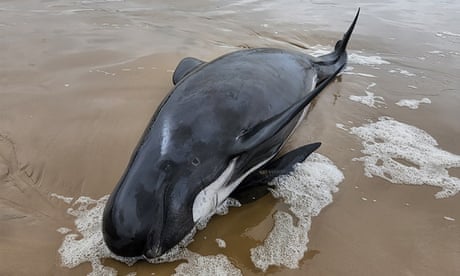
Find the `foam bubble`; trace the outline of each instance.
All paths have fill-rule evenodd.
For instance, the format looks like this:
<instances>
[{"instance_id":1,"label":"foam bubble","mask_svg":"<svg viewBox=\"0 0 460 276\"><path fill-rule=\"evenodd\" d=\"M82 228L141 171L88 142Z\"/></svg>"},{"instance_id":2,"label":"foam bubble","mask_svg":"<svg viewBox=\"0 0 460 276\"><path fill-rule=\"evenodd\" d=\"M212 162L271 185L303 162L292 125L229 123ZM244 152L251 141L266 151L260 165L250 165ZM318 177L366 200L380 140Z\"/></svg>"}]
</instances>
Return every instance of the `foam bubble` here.
<instances>
[{"instance_id":1,"label":"foam bubble","mask_svg":"<svg viewBox=\"0 0 460 276\"><path fill-rule=\"evenodd\" d=\"M157 264L161 263L178 261L179 260L185 260L190 257L193 252L190 251L186 249L186 245L187 247L192 241L193 243L193 237L196 233L197 232L197 228L196 227L192 229L192 230L186 237L175 246L171 249L162 255L161 256L149 259L145 259L150 263Z\"/></svg>"},{"instance_id":2,"label":"foam bubble","mask_svg":"<svg viewBox=\"0 0 460 276\"><path fill-rule=\"evenodd\" d=\"M216 242L219 248L226 248L226 243L223 239L217 238L216 237Z\"/></svg>"},{"instance_id":3,"label":"foam bubble","mask_svg":"<svg viewBox=\"0 0 460 276\"><path fill-rule=\"evenodd\" d=\"M251 258L255 266L265 271L271 265L283 265L289 268L297 268L299 263L307 249L308 237L308 232L310 228L312 216L317 216L324 207L332 202L332 193L338 191L337 185L344 179L342 172L327 158L319 154L313 153L303 162L296 165L294 171L288 175L277 177L269 184L273 186L272 193L276 198L282 198L284 202L290 205L289 209L297 219L297 224L294 223L293 216L283 211L277 211L274 216L275 223L273 228L262 245L251 249Z\"/></svg>"},{"instance_id":4,"label":"foam bubble","mask_svg":"<svg viewBox=\"0 0 460 276\"><path fill-rule=\"evenodd\" d=\"M80 234L70 233L65 236L62 244L58 251L61 256L61 262L63 266L70 268L75 267L84 262L90 262L93 270L89 275L116 275L116 271L109 267L102 266L100 259L105 258L114 258L131 264L135 261L131 258L122 258L115 255L108 249L103 240L101 225L102 219L102 213L108 197L108 195L96 200L86 197L79 197L67 211L68 214L76 217L75 226Z\"/></svg>"},{"instance_id":5,"label":"foam bubble","mask_svg":"<svg viewBox=\"0 0 460 276\"><path fill-rule=\"evenodd\" d=\"M333 51L333 48L329 46L325 46L318 44L316 45L311 47L306 50L308 53L309 54L315 57L317 57L328 54L332 51Z\"/></svg>"},{"instance_id":6,"label":"foam bubble","mask_svg":"<svg viewBox=\"0 0 460 276\"><path fill-rule=\"evenodd\" d=\"M403 107L407 107L411 109L417 109L421 103L431 104L431 100L428 98L422 98L421 100L409 99L403 99L397 102L396 105Z\"/></svg>"},{"instance_id":7,"label":"foam bubble","mask_svg":"<svg viewBox=\"0 0 460 276\"><path fill-rule=\"evenodd\" d=\"M51 193L50 196L61 200L68 204L70 204L72 202L73 198L74 197L67 197L60 195L59 195L55 193Z\"/></svg>"},{"instance_id":8,"label":"foam bubble","mask_svg":"<svg viewBox=\"0 0 460 276\"><path fill-rule=\"evenodd\" d=\"M447 169L454 167L460 167L460 156L443 150L437 147L438 144L434 138L424 131L413 126L402 123L387 117L381 117L378 122L371 123L358 127L354 127L350 129L351 133L361 138L364 149L360 151L366 155L352 160L356 161L360 161L364 163L364 170L367 177L378 176L392 183L421 185L424 184L439 187L443 189L434 196L437 198L445 198L457 194L460 190L460 179L449 175Z\"/></svg>"},{"instance_id":9,"label":"foam bubble","mask_svg":"<svg viewBox=\"0 0 460 276\"><path fill-rule=\"evenodd\" d=\"M228 259L225 255L220 254L213 256L202 256L193 252L190 257L187 259L187 263L183 263L175 268L176 273L172 275L178 276L199 275L208 276L221 275L238 276L243 275L240 270L233 265Z\"/></svg>"},{"instance_id":10,"label":"foam bubble","mask_svg":"<svg viewBox=\"0 0 460 276\"><path fill-rule=\"evenodd\" d=\"M62 234L66 234L72 231L71 229L65 227L61 227L57 229L57 233L58 232Z\"/></svg>"},{"instance_id":11,"label":"foam bubble","mask_svg":"<svg viewBox=\"0 0 460 276\"><path fill-rule=\"evenodd\" d=\"M369 84L366 89L365 91L366 95L364 96L350 95L349 98L350 100L366 105L370 107L377 108L376 104L385 104L384 99L384 98L380 96L376 96L373 92L368 91L370 88L375 86L377 84L374 82L370 84Z\"/></svg>"},{"instance_id":12,"label":"foam bubble","mask_svg":"<svg viewBox=\"0 0 460 276\"><path fill-rule=\"evenodd\" d=\"M116 275L117 271L110 267L103 266L101 262L102 258L112 258L130 265L143 258L142 257L130 258L121 257L114 254L110 251L104 242L102 232L102 217L104 208L109 196L109 194L97 200L84 196L77 199L66 212L76 218L74 222L79 234L71 233L70 229L62 227L56 230L59 232L66 235L58 251L61 256L61 262L64 267L72 268L86 262L90 262L93 270L89 275ZM163 255L155 258L145 260L151 263L158 263L171 262L179 260L188 260L192 267L200 271L196 266L206 260L210 260L214 256L209 256L202 260L198 261L199 255L188 250L185 247L192 242L197 229L195 227L181 242ZM227 199L217 209L217 213L221 215L228 213L229 207L238 206L242 206L236 199ZM216 259L224 267L223 256ZM202 225L202 229L206 226L207 220Z\"/></svg>"},{"instance_id":13,"label":"foam bubble","mask_svg":"<svg viewBox=\"0 0 460 276\"><path fill-rule=\"evenodd\" d=\"M389 70L390 73L394 73L398 72L403 75L411 77L415 76L417 75L406 70L400 68L396 68L396 69Z\"/></svg>"},{"instance_id":14,"label":"foam bubble","mask_svg":"<svg viewBox=\"0 0 460 276\"><path fill-rule=\"evenodd\" d=\"M365 91L366 95L364 96L350 95L349 98L350 100L366 105L370 107L377 108L376 103L384 104L384 98L380 96L376 96L373 92Z\"/></svg>"},{"instance_id":15,"label":"foam bubble","mask_svg":"<svg viewBox=\"0 0 460 276\"><path fill-rule=\"evenodd\" d=\"M347 130L347 129L344 124L340 123L336 123L336 127L343 130Z\"/></svg>"},{"instance_id":16,"label":"foam bubble","mask_svg":"<svg viewBox=\"0 0 460 276\"><path fill-rule=\"evenodd\" d=\"M227 198L216 208L215 213L208 216L204 218L199 221L198 222L196 226L198 230L200 230L204 229L207 225L207 224L214 214L220 215L224 215L228 214L230 206L231 207L241 207L241 203L237 200L232 198Z\"/></svg>"},{"instance_id":17,"label":"foam bubble","mask_svg":"<svg viewBox=\"0 0 460 276\"><path fill-rule=\"evenodd\" d=\"M348 61L350 64L369 65L376 65L389 64L391 63L383 59L379 56L364 56L356 53L352 53L348 55Z\"/></svg>"},{"instance_id":18,"label":"foam bubble","mask_svg":"<svg viewBox=\"0 0 460 276\"><path fill-rule=\"evenodd\" d=\"M343 72L343 74L354 75L356 75L364 77L374 78L377 76L370 74L356 72L346 71L347 72Z\"/></svg>"},{"instance_id":19,"label":"foam bubble","mask_svg":"<svg viewBox=\"0 0 460 276\"><path fill-rule=\"evenodd\" d=\"M374 55L372 56L366 56L355 52L355 53L348 54L348 64L371 65L376 65L389 64L391 63L385 60L382 57ZM309 48L307 51L310 55L317 57L331 53L334 49L329 46L325 46L321 45L318 44Z\"/></svg>"},{"instance_id":20,"label":"foam bubble","mask_svg":"<svg viewBox=\"0 0 460 276\"><path fill-rule=\"evenodd\" d=\"M290 207L291 212L298 219L295 225L293 216L284 212L278 212L275 216L275 225L264 244L251 250L251 258L256 266L264 270L270 265L284 265L291 268L297 267L298 263L307 249L308 237L312 216L317 216L321 209L332 201L332 192L338 191L336 185L342 181L344 175L325 157L314 153L305 162L296 165L294 172L289 175L276 178L271 184L273 188L272 192L275 197L282 198ZM89 275L116 275L117 271L113 268L102 265L101 259L110 258L132 265L141 258L125 258L113 255L104 243L102 232L102 214L109 195L107 195L97 200L86 197L79 197L66 212L75 217L76 233L67 233L61 246L58 251L61 256L62 265L69 268L73 268L84 262L90 262L93 270ZM226 256L221 254L214 256L202 256L185 248L191 241L197 229L195 229L180 243L164 255L147 261L153 263L170 262L178 260L187 260L176 268L176 275L242 275L241 271L232 264ZM222 215L227 213L230 206L240 206L239 202L233 199L228 199L218 208L217 213ZM219 246L224 247L225 240L215 239Z\"/></svg>"},{"instance_id":21,"label":"foam bubble","mask_svg":"<svg viewBox=\"0 0 460 276\"><path fill-rule=\"evenodd\" d=\"M236 199L232 198L227 198L216 210L216 214L220 215L224 215L228 214L230 206L231 207L240 207L242 206L240 202Z\"/></svg>"},{"instance_id":22,"label":"foam bubble","mask_svg":"<svg viewBox=\"0 0 460 276\"><path fill-rule=\"evenodd\" d=\"M304 220L297 225L299 226L294 225L293 217L287 213L282 211L277 211L274 216L275 223L273 228L265 240L263 245L251 249L251 258L255 266L259 268L265 272L270 265L274 265L279 266L283 265L291 269L297 268L299 263L307 249L308 237L308 233L311 223L311 219Z\"/></svg>"},{"instance_id":23,"label":"foam bubble","mask_svg":"<svg viewBox=\"0 0 460 276\"><path fill-rule=\"evenodd\" d=\"M213 215L211 215L201 220L200 220L188 235L182 239L182 241L167 252L161 256L151 259L147 259L148 262L153 263L158 263L171 262L179 260L187 260L192 257L196 257L197 253L194 253L186 249L186 248L193 240L194 235L196 234L197 230L203 230ZM228 214L230 207L240 207L241 203L237 200L232 198L226 198L216 209L216 214L220 215L224 215Z\"/></svg>"}]
</instances>

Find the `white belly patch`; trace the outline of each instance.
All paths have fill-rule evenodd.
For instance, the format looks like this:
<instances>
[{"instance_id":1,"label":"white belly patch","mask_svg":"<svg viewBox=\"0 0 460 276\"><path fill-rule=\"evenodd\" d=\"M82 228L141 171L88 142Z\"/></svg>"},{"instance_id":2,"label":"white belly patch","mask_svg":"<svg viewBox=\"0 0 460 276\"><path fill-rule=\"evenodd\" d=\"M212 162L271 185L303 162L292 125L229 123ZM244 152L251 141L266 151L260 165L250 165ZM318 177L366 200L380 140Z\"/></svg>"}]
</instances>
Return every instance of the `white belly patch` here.
<instances>
[{"instance_id":1,"label":"white belly patch","mask_svg":"<svg viewBox=\"0 0 460 276\"><path fill-rule=\"evenodd\" d=\"M236 162L239 157L233 158L229 165L217 179L200 192L199 192L194 201L192 209L193 219L195 223L202 221L207 219L215 213L218 206L220 206L245 178L251 173L265 164L277 154L275 154L255 166L246 172L236 180L229 184L228 183L232 177Z\"/></svg>"},{"instance_id":2,"label":"white belly patch","mask_svg":"<svg viewBox=\"0 0 460 276\"><path fill-rule=\"evenodd\" d=\"M248 175L264 165L276 155L276 153L265 160L261 162L246 172L232 183L228 183L232 177L238 157L231 160L229 165L219 177L215 181L199 192L194 201L192 209L193 221L196 223L207 219L215 213L217 209ZM308 105L303 111L293 130L289 136L293 133L305 116L309 107ZM312 78L312 87L315 87L317 78L316 76Z\"/></svg>"}]
</instances>

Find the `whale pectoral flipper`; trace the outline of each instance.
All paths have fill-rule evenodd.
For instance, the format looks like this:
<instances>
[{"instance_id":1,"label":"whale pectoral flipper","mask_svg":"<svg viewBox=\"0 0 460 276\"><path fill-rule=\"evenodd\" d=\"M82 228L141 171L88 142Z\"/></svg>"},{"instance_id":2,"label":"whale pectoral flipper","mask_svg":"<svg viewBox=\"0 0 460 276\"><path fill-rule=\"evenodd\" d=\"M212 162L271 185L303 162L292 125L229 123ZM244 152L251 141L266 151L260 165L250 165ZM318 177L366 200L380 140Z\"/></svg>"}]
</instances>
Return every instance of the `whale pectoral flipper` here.
<instances>
[{"instance_id":1,"label":"whale pectoral flipper","mask_svg":"<svg viewBox=\"0 0 460 276\"><path fill-rule=\"evenodd\" d=\"M243 133L236 137L236 142L232 150L233 154L236 155L249 151L254 148L263 143L275 135L280 131L305 109L310 102L330 83L334 80L337 75L342 71L346 64L343 64L335 70L332 74L322 81L302 99L285 110L278 114L266 120L259 123L245 131Z\"/></svg>"},{"instance_id":2,"label":"whale pectoral flipper","mask_svg":"<svg viewBox=\"0 0 460 276\"><path fill-rule=\"evenodd\" d=\"M242 183L232 193L229 197L237 199L242 204L249 203L258 199L268 193L268 183L278 176L288 174L294 170L294 165L303 161L313 152L320 147L321 143L317 143L309 144L296 149L287 153L279 158L268 163L260 169L254 172L244 179Z\"/></svg>"},{"instance_id":3,"label":"whale pectoral flipper","mask_svg":"<svg viewBox=\"0 0 460 276\"><path fill-rule=\"evenodd\" d=\"M343 39L337 42L334 53L320 57L313 62L316 64L319 81L314 89L309 92L305 97L282 112L259 123L243 132L243 133L236 137L236 141L232 153L236 155L243 153L252 149L266 141L281 130L306 108L309 103L330 83L334 80L337 75L345 68L347 59L346 47L353 31L359 15L360 10L359 8L352 23L344 35Z\"/></svg>"},{"instance_id":4,"label":"whale pectoral flipper","mask_svg":"<svg viewBox=\"0 0 460 276\"><path fill-rule=\"evenodd\" d=\"M176 84L187 75L195 69L199 67L201 65L205 63L205 62L195 58L190 57L186 57L180 61L174 72L173 77L173 82L174 86Z\"/></svg>"}]
</instances>

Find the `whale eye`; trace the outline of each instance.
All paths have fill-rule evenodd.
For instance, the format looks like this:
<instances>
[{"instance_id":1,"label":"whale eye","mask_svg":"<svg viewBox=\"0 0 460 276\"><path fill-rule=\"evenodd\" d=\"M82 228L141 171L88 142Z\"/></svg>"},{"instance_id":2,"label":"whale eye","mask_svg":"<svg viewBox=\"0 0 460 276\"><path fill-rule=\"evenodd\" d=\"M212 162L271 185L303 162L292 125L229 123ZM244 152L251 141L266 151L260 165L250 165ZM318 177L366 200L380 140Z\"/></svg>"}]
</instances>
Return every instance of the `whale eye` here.
<instances>
[{"instance_id":1,"label":"whale eye","mask_svg":"<svg viewBox=\"0 0 460 276\"><path fill-rule=\"evenodd\" d=\"M191 162L194 167L195 165L195 167L199 165L200 163L200 161L198 157L194 157Z\"/></svg>"}]
</instances>

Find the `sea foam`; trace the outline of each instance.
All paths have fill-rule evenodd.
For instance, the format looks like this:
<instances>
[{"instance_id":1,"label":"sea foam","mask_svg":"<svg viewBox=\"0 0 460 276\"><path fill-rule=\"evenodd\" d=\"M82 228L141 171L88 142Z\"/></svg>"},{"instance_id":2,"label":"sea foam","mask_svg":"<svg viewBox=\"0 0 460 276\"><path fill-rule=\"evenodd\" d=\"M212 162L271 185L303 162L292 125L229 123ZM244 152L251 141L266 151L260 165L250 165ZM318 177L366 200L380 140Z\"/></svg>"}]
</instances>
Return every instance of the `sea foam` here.
<instances>
[{"instance_id":1,"label":"sea foam","mask_svg":"<svg viewBox=\"0 0 460 276\"><path fill-rule=\"evenodd\" d=\"M361 55L357 53L352 53L348 55L348 61L350 64L369 65L376 65L389 64L391 63L383 59L379 56L367 56Z\"/></svg>"},{"instance_id":2,"label":"sea foam","mask_svg":"<svg viewBox=\"0 0 460 276\"><path fill-rule=\"evenodd\" d=\"M337 185L342 181L344 177L341 171L327 158L319 154L313 153L303 162L296 165L294 171L288 175L277 177L269 184L273 186L272 193L276 198L281 198L284 202L290 206L290 210L298 222L294 224L294 219L292 215L282 211L277 211L274 216L275 225L262 245L255 248L251 249L251 258L255 266L265 271L270 265L274 265L278 266L283 265L289 268L297 268L299 262L303 257L307 249L308 237L312 217L318 215L322 208L323 208L332 202L332 193L338 191Z\"/></svg>"},{"instance_id":3,"label":"sea foam","mask_svg":"<svg viewBox=\"0 0 460 276\"><path fill-rule=\"evenodd\" d=\"M101 259L110 258L123 262L130 266L139 260L143 259L142 257L132 258L121 257L114 254L110 251L103 240L102 229L102 217L104 208L108 199L109 194L97 200L83 196L77 199L67 211L67 213L75 217L74 223L78 233L72 233L70 229L59 228L57 231L65 235L64 239L58 251L61 257L61 262L64 267L73 268L88 261L91 265L93 270L89 275L117 275L117 271L113 268L102 265ZM159 257L145 260L151 263L158 263L171 262L179 260L185 260L188 262L176 268L177 275L186 275L182 273L194 271L202 275L214 275L222 271L227 270L232 273L227 275L241 275L240 271L232 265L224 255L210 256L202 256L186 249L186 246L192 241L197 229L193 229L179 244L163 255ZM229 207L240 206L239 202L233 199L227 199L217 210L217 214L222 215L227 214ZM203 221L198 227L201 229L206 226L207 221Z\"/></svg>"},{"instance_id":4,"label":"sea foam","mask_svg":"<svg viewBox=\"0 0 460 276\"><path fill-rule=\"evenodd\" d=\"M361 54L361 51L359 51L348 54L348 63L351 64L355 64L372 66L377 65L389 64L391 63L386 60L385 61L382 57L375 55L369 56ZM318 44L309 48L307 51L310 55L317 57L331 53L334 49L329 46L325 46L321 45Z\"/></svg>"},{"instance_id":5,"label":"sea foam","mask_svg":"<svg viewBox=\"0 0 460 276\"><path fill-rule=\"evenodd\" d=\"M374 92L368 91L368 90L376 85L375 81L374 83L369 84L366 89L365 91L366 95L365 96L351 95L349 97L350 100L375 108L380 107L377 105L384 105L385 103L384 98L380 96L375 95Z\"/></svg>"},{"instance_id":6,"label":"sea foam","mask_svg":"<svg viewBox=\"0 0 460 276\"><path fill-rule=\"evenodd\" d=\"M421 100L411 99L403 99L397 102L396 105L403 107L407 107L411 109L418 109L419 105L422 103L430 104L431 102L432 101L428 98L422 98Z\"/></svg>"},{"instance_id":7,"label":"sea foam","mask_svg":"<svg viewBox=\"0 0 460 276\"><path fill-rule=\"evenodd\" d=\"M332 202L332 193L338 190L337 186L343 179L343 175L327 157L314 153L302 163L297 164L293 173L276 178L270 183L273 195L290 205L290 210L294 216L279 210L275 215L275 225L262 246L251 249L251 259L258 268L265 270L271 265L284 265L290 268L295 268L307 249L308 237L312 216L318 215L321 209ZM111 258L131 265L142 258L124 258L113 254L104 243L102 232L102 214L109 195L107 195L97 200L86 197L81 197L74 201L67 213L75 217L76 232L61 231L65 236L62 244L58 251L61 257L62 265L69 268L75 267L82 263L89 262L94 270L88 275L116 275L117 271L113 268L105 266L101 263L101 259ZM189 250L185 247L191 242L196 230L196 228L178 245L164 255L154 259L145 260L152 263L170 262L178 260L185 260L186 262L176 267L176 275L242 275L241 271L231 263L229 259L223 254L204 256ZM228 212L229 207L240 206L239 202L233 199L228 199L215 211L222 216ZM206 220L197 228L201 229L206 226ZM223 240L217 240L220 247L224 247Z\"/></svg>"},{"instance_id":8,"label":"sea foam","mask_svg":"<svg viewBox=\"0 0 460 276\"><path fill-rule=\"evenodd\" d=\"M366 155L352 160L356 161L360 161L364 163L364 172L367 177L378 176L391 182L391 183L420 185L424 184L439 187L443 189L434 195L437 198L445 198L457 194L460 190L460 179L449 175L447 168L460 167L460 156L440 149L436 140L426 132L416 127L400 122L388 117L380 117L379 121L363 125L359 127L351 127L350 133L356 135L362 139L363 150L360 151Z\"/></svg>"},{"instance_id":9,"label":"sea foam","mask_svg":"<svg viewBox=\"0 0 460 276\"><path fill-rule=\"evenodd\" d=\"M183 263L175 268L176 273L172 275L178 276L199 275L213 276L217 275L238 276L243 275L239 269L235 267L225 255L219 254L218 255L202 256L196 253L192 253L187 259L187 263Z\"/></svg>"},{"instance_id":10,"label":"sea foam","mask_svg":"<svg viewBox=\"0 0 460 276\"><path fill-rule=\"evenodd\" d=\"M56 198L63 201L64 202L68 204L72 203L73 197L67 197L60 195L59 195L55 193L51 193L50 196L54 198Z\"/></svg>"},{"instance_id":11,"label":"sea foam","mask_svg":"<svg viewBox=\"0 0 460 276\"><path fill-rule=\"evenodd\" d=\"M124 262L131 265L136 261L132 258L122 258L115 255L108 249L103 240L102 231L102 216L103 210L108 198L108 195L97 200L86 197L80 197L73 203L72 207L67 210L67 213L75 217L75 224L78 234L74 233L67 233L58 251L61 257L61 262L63 266L70 268L75 267L82 263L87 262L91 263L93 270L89 275L116 275L116 271L112 268L103 266L101 262L101 258L113 258Z\"/></svg>"}]
</instances>

